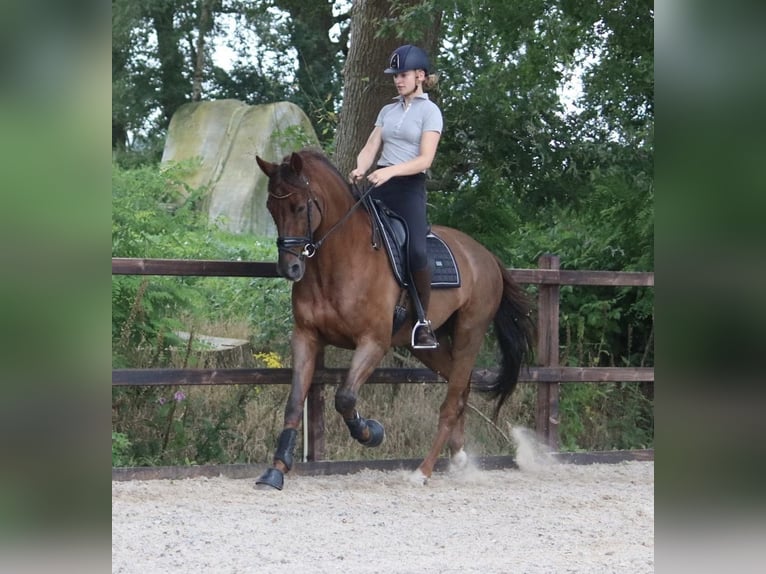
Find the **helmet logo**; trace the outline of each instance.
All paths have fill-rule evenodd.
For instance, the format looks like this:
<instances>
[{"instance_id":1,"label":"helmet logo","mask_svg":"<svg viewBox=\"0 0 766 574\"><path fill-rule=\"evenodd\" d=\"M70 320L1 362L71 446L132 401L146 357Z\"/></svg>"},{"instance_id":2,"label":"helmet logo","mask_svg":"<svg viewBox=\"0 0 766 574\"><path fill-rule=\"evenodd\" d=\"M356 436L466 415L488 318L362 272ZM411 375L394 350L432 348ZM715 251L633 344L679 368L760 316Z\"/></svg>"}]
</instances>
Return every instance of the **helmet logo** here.
<instances>
[{"instance_id":1,"label":"helmet logo","mask_svg":"<svg viewBox=\"0 0 766 574\"><path fill-rule=\"evenodd\" d=\"M401 68L400 67L399 53L397 52L392 55L390 63L390 68L397 69Z\"/></svg>"}]
</instances>

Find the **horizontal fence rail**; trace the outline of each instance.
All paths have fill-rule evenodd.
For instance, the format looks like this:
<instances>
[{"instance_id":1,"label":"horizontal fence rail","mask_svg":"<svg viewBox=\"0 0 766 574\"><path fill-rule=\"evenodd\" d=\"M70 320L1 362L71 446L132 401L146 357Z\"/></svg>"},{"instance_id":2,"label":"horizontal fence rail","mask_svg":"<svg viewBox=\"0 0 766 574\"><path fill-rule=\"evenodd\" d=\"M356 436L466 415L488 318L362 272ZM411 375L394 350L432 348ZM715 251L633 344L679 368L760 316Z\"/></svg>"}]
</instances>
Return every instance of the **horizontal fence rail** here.
<instances>
[{"instance_id":1,"label":"horizontal fence rail","mask_svg":"<svg viewBox=\"0 0 766 574\"><path fill-rule=\"evenodd\" d=\"M205 260L153 259L121 258L112 258L112 275L197 276L242 277L254 277L275 278L279 277L275 262L256 262Z\"/></svg>"},{"instance_id":2,"label":"horizontal fence rail","mask_svg":"<svg viewBox=\"0 0 766 574\"><path fill-rule=\"evenodd\" d=\"M199 369L163 369L114 369L112 373L112 385L117 386L201 385L274 384L290 384L293 370L285 368ZM654 368L570 367L531 367L520 374L519 382L560 382L565 383L588 382L654 382ZM447 382L429 369L377 368L364 384L437 383ZM312 384L327 385L340 385L349 370L339 368L316 368ZM480 388L490 384L496 372L492 370L482 369L472 371L471 384Z\"/></svg>"},{"instance_id":3,"label":"horizontal fence rail","mask_svg":"<svg viewBox=\"0 0 766 574\"><path fill-rule=\"evenodd\" d=\"M112 258L112 275L198 276L241 277L253 277L274 278L279 277L275 262L251 262L207 260ZM514 280L520 283L547 285L551 284L564 285L616 286L654 286L654 273L650 272L582 271L550 269L509 269Z\"/></svg>"},{"instance_id":4,"label":"horizontal fence rail","mask_svg":"<svg viewBox=\"0 0 766 574\"><path fill-rule=\"evenodd\" d=\"M559 307L560 285L631 287L654 287L654 272L633 272L561 270L559 258L553 254L539 257L539 269L508 269L517 283L539 285L537 312L537 340L536 358L539 364L522 370L519 382L536 384L538 389L536 420L537 433L553 452L558 450L558 392L561 383L654 382L654 369L650 367L559 367ZM112 369L112 386L269 384L291 384L292 369L280 368L245 368L241 369ZM112 275L131 275L278 278L276 263L209 260L112 258ZM308 461L321 461L324 455L323 389L324 385L342 384L348 369L323 368L323 356L319 358L307 405ZM444 379L427 369L379 368L374 371L366 383L379 384L420 383L445 383ZM487 369L476 369L472 372L471 383L476 391L490 384L495 372Z\"/></svg>"}]
</instances>

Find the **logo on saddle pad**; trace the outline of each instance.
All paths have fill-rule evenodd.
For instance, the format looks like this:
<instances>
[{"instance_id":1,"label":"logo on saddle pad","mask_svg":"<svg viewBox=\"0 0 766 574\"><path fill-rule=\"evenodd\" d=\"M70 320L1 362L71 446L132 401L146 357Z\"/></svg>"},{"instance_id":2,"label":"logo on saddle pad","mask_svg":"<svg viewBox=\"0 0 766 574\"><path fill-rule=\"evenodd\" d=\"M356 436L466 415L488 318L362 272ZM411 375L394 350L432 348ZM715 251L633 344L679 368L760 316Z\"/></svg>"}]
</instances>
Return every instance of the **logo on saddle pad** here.
<instances>
[{"instance_id":1,"label":"logo on saddle pad","mask_svg":"<svg viewBox=\"0 0 766 574\"><path fill-rule=\"evenodd\" d=\"M406 269L407 232L407 225L403 218L390 210L378 200L372 200L371 216L376 220L377 227L381 230L382 242L388 254L394 276L402 287L407 287L409 276ZM427 253L432 271L432 277L431 284L433 288L456 288L461 286L460 274L454 257L449 247L441 238L429 231L427 238Z\"/></svg>"}]
</instances>

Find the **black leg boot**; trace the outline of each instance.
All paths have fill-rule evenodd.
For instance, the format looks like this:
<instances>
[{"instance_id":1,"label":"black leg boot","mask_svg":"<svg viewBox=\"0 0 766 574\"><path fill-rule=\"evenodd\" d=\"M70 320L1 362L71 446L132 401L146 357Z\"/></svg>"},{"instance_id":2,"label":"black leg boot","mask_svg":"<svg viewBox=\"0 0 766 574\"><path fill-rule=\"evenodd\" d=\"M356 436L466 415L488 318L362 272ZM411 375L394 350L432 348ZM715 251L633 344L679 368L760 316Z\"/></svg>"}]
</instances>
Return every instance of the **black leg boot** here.
<instances>
[{"instance_id":1,"label":"black leg boot","mask_svg":"<svg viewBox=\"0 0 766 574\"><path fill-rule=\"evenodd\" d=\"M418 293L424 313L425 323L416 323L413 334L414 348L438 348L438 342L435 335L427 318L428 309L430 300L431 288L431 271L428 266L423 269L412 273L414 285Z\"/></svg>"}]
</instances>

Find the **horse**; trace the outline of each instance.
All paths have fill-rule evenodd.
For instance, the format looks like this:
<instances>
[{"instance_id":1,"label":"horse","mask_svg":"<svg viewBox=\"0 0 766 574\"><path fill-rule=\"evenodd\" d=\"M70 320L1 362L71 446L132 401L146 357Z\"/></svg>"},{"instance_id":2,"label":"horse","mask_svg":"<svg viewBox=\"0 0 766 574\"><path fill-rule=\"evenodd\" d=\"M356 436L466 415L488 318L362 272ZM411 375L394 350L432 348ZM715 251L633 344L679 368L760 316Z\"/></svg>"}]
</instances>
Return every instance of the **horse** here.
<instances>
[{"instance_id":1,"label":"horse","mask_svg":"<svg viewBox=\"0 0 766 574\"><path fill-rule=\"evenodd\" d=\"M495 416L516 385L522 365L529 363L533 346L534 328L529 300L497 256L468 235L456 229L433 224L432 229L450 247L461 273L460 287L433 290L428 314L440 345L435 349L416 349L411 346L410 332L417 317L412 316L394 333L393 311L402 295L402 287L394 277L386 252L371 242L371 217L367 209L359 209L360 197L324 154L308 147L285 156L278 165L256 156L257 164L268 178L266 206L276 224L278 253L277 268L279 275L292 282L292 307L294 326L291 341L293 365L290 394L285 407L284 422L271 465L256 482L256 488L281 490L292 465L298 427L302 418L304 401L312 383L318 353L328 345L353 350L350 367L334 398L334 406L348 427L351 437L369 448L382 443L385 432L379 420L362 418L356 407L359 388L370 377L390 347L409 347L412 355L448 382L446 396L440 408L436 433L430 450L411 476L414 483L426 484L446 444L449 450L451 464L459 468L468 464L464 444L465 411L471 387L469 378L489 327L492 322L502 356L499 374L483 389L496 399Z\"/></svg>"}]
</instances>

